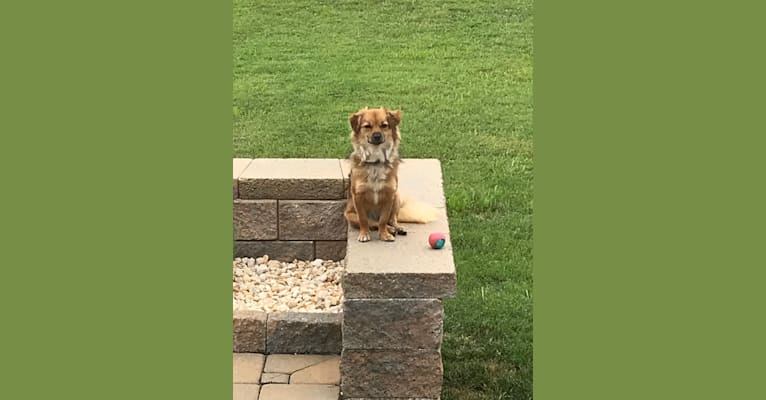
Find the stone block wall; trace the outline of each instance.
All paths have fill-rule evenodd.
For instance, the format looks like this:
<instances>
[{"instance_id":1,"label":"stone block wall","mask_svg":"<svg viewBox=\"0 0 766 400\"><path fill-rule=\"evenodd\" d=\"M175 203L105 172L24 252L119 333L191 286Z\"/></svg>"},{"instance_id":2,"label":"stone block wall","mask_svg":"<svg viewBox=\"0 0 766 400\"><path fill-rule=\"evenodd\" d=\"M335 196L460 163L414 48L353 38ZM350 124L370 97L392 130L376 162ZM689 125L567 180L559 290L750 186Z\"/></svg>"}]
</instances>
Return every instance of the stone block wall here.
<instances>
[{"instance_id":1,"label":"stone block wall","mask_svg":"<svg viewBox=\"0 0 766 400\"><path fill-rule=\"evenodd\" d=\"M298 312L268 313L250 310L235 310L233 317L233 352L238 353L295 354L339 354L341 349L341 327L342 313L322 313L318 312L306 313Z\"/></svg>"},{"instance_id":2,"label":"stone block wall","mask_svg":"<svg viewBox=\"0 0 766 400\"><path fill-rule=\"evenodd\" d=\"M438 160L405 159L399 170L399 188L406 196L437 207L438 219L427 224L403 224L409 234L397 237L395 242L381 242L376 231L371 242L361 243L356 240L358 230L348 227L343 215L347 191L349 166L347 160L325 159L234 159L234 239L236 257L256 257L267 254L272 258L284 260L321 258L336 260L346 258L346 270L342 283L345 298L343 313L335 316L286 314L238 313L234 316L234 352L267 352L341 353L341 390L343 398L349 400L419 399L436 400L440 398L443 373L441 353L444 313L442 299L456 296L456 276L442 183L441 166ZM430 249L427 239L431 232L447 233L448 241L441 250Z\"/></svg>"},{"instance_id":3,"label":"stone block wall","mask_svg":"<svg viewBox=\"0 0 766 400\"><path fill-rule=\"evenodd\" d=\"M345 275L342 283L345 297L343 313L341 367L341 391L345 399L440 399L443 371L441 352L444 313L442 299L454 296L456 291L456 276L450 241L440 250L431 249L426 242L430 232L449 233L442 183L440 163L436 160L407 159L401 166L399 176L400 190L408 196L435 206L439 211L437 220L427 224L405 224L408 235L397 237L394 243L378 241L375 233L371 242L361 243L356 240L357 229L349 228Z\"/></svg>"},{"instance_id":4,"label":"stone block wall","mask_svg":"<svg viewBox=\"0 0 766 400\"><path fill-rule=\"evenodd\" d=\"M336 159L233 159L233 191L234 257L257 257L267 254L273 259L288 261L295 259L310 260L315 258L339 260L345 257L346 249L347 225L342 213L347 202L341 161Z\"/></svg>"}]
</instances>

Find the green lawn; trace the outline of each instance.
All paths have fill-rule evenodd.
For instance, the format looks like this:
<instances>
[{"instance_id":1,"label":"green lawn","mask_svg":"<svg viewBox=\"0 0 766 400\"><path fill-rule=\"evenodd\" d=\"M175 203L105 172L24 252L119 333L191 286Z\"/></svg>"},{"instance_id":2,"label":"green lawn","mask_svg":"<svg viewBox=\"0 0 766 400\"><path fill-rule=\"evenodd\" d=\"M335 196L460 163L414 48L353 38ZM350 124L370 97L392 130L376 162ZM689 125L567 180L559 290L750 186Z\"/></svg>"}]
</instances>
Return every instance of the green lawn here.
<instances>
[{"instance_id":1,"label":"green lawn","mask_svg":"<svg viewBox=\"0 0 766 400\"><path fill-rule=\"evenodd\" d=\"M532 1L425 0L409 1L260 1L234 0L233 157L282 157L343 158L350 154L348 116L364 105L402 109L402 157L439 158L443 166L453 247L458 271L458 297L445 302L446 312L443 352L445 376L443 400L502 399L532 399Z\"/></svg>"}]
</instances>

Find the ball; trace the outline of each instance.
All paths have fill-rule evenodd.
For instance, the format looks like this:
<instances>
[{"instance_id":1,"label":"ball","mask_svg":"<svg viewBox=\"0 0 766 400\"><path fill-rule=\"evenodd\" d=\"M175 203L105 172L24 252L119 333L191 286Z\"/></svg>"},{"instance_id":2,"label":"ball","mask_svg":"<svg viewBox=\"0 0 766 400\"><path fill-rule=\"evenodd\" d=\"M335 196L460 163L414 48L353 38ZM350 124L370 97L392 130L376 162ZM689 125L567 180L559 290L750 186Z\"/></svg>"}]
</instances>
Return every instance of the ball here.
<instances>
[{"instance_id":1,"label":"ball","mask_svg":"<svg viewBox=\"0 0 766 400\"><path fill-rule=\"evenodd\" d=\"M434 249L440 249L444 246L446 242L446 238L445 234L438 232L434 232L429 235L428 240L430 247Z\"/></svg>"}]
</instances>

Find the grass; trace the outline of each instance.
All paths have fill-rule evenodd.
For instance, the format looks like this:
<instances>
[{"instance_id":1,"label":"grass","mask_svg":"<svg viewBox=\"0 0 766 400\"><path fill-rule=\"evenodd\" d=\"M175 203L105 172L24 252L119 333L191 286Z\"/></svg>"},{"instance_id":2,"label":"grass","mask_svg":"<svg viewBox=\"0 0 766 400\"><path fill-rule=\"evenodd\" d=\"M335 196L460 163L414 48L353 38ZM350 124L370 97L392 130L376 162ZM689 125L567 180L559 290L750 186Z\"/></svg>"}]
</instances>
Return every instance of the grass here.
<instances>
[{"instance_id":1,"label":"grass","mask_svg":"<svg viewBox=\"0 0 766 400\"><path fill-rule=\"evenodd\" d=\"M405 157L436 158L442 160L454 252L458 273L458 298L447 300L443 352L445 378L443 400L504 399L532 399L532 0L494 1L463 0L371 1L349 0L311 2L234 0L233 157L279 157L344 158L350 153L348 115L363 106L384 106L403 110L401 154Z\"/></svg>"}]
</instances>

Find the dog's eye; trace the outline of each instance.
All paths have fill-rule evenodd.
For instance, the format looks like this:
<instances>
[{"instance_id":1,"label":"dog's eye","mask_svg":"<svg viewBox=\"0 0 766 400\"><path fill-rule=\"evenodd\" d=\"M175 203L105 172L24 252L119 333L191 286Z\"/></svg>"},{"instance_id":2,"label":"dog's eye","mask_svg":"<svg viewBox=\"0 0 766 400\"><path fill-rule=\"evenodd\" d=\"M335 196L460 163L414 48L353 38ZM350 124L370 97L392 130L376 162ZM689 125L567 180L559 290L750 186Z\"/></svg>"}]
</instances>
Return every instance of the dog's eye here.
<instances>
[{"instance_id":1,"label":"dog's eye","mask_svg":"<svg viewBox=\"0 0 766 400\"><path fill-rule=\"evenodd\" d=\"M364 128L371 128L371 124L367 123L366 123L361 126Z\"/></svg>"},{"instance_id":2,"label":"dog's eye","mask_svg":"<svg viewBox=\"0 0 766 400\"><path fill-rule=\"evenodd\" d=\"M388 126L388 124L384 123L382 125L381 123L381 128L387 128Z\"/></svg>"}]
</instances>

